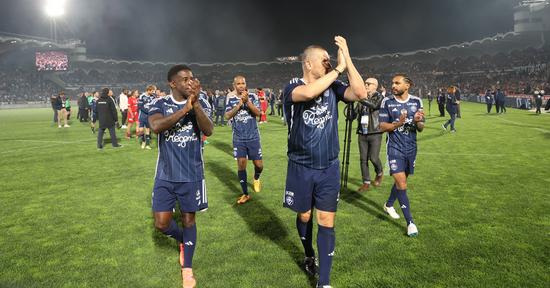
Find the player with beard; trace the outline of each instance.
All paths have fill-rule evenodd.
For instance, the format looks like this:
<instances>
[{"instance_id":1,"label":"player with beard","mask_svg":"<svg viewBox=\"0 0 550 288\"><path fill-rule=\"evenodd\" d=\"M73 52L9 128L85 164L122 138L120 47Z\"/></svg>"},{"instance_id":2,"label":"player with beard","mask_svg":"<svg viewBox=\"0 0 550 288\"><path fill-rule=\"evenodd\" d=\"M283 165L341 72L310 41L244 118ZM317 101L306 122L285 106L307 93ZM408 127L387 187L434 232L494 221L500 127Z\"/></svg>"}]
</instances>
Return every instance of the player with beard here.
<instances>
[{"instance_id":1,"label":"player with beard","mask_svg":"<svg viewBox=\"0 0 550 288\"><path fill-rule=\"evenodd\" d=\"M423 132L425 119L424 115L422 100L418 97L409 94L409 90L413 83L411 79L405 74L397 74L393 77L392 84L392 95L383 99L379 114L380 130L384 132L388 132L387 141L387 157L390 170L390 174L394 179L394 184L392 187L390 196L383 208L392 218L396 219L400 218L392 204L398 199L407 224L407 235L411 237L417 236L418 230L413 220L410 208L409 200L407 194L407 180L408 176L414 174L415 162L417 151L417 132Z\"/></svg>"}]
</instances>

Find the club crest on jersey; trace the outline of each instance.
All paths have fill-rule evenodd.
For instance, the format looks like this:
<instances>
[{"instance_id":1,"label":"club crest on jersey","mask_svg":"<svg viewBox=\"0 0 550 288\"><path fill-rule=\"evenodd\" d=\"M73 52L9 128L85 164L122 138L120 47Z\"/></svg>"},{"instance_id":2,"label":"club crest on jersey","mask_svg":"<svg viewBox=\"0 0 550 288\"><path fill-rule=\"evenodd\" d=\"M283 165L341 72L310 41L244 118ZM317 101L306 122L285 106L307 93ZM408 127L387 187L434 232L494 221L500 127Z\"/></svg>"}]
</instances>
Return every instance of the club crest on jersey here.
<instances>
[{"instance_id":1,"label":"club crest on jersey","mask_svg":"<svg viewBox=\"0 0 550 288\"><path fill-rule=\"evenodd\" d=\"M412 113L415 113L417 110L417 106L415 105L413 106L411 106L410 109Z\"/></svg>"},{"instance_id":2,"label":"club crest on jersey","mask_svg":"<svg viewBox=\"0 0 550 288\"><path fill-rule=\"evenodd\" d=\"M292 206L293 205L295 201L294 200L294 192L288 191L286 191L285 194L285 203L290 206Z\"/></svg>"}]
</instances>

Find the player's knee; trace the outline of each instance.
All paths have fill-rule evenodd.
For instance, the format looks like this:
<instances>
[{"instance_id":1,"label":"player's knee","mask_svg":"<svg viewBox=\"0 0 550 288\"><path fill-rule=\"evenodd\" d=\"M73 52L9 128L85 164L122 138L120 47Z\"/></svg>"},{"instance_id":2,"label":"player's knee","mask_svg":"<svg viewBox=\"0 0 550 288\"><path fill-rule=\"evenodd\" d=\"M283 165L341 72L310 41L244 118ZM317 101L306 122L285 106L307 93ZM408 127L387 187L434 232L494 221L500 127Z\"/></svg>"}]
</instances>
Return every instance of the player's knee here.
<instances>
[{"instance_id":1,"label":"player's knee","mask_svg":"<svg viewBox=\"0 0 550 288\"><path fill-rule=\"evenodd\" d=\"M310 221L311 217L311 210L303 213L300 213L298 214L300 218L300 221L304 223L306 223Z\"/></svg>"},{"instance_id":2,"label":"player's knee","mask_svg":"<svg viewBox=\"0 0 550 288\"><path fill-rule=\"evenodd\" d=\"M238 169L240 170L244 170L246 169L246 165L247 163L245 158L238 158L237 165L238 163Z\"/></svg>"},{"instance_id":3,"label":"player's knee","mask_svg":"<svg viewBox=\"0 0 550 288\"><path fill-rule=\"evenodd\" d=\"M324 213L318 212L317 215L318 224L322 226L327 227L329 228L334 227L334 220L335 216L334 213Z\"/></svg>"},{"instance_id":4,"label":"player's knee","mask_svg":"<svg viewBox=\"0 0 550 288\"><path fill-rule=\"evenodd\" d=\"M397 182L396 185L399 190L406 190L407 188L407 183L405 182Z\"/></svg>"},{"instance_id":5,"label":"player's knee","mask_svg":"<svg viewBox=\"0 0 550 288\"><path fill-rule=\"evenodd\" d=\"M170 222L169 221L155 220L154 227L155 225L155 228L161 232L162 232L166 231L169 227Z\"/></svg>"},{"instance_id":6,"label":"player's knee","mask_svg":"<svg viewBox=\"0 0 550 288\"><path fill-rule=\"evenodd\" d=\"M183 213L182 216L182 223L184 227L188 228L193 226L194 224L195 226L195 214L193 213Z\"/></svg>"}]
</instances>

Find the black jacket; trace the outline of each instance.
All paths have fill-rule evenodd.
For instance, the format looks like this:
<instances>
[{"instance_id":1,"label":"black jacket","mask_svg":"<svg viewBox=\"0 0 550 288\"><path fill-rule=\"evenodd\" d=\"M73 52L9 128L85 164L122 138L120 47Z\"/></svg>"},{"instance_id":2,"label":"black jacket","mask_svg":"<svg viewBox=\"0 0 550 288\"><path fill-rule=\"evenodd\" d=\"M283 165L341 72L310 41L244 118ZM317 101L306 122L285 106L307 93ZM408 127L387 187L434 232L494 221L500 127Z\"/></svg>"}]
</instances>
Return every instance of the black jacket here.
<instances>
[{"instance_id":1,"label":"black jacket","mask_svg":"<svg viewBox=\"0 0 550 288\"><path fill-rule=\"evenodd\" d=\"M376 134L380 133L379 120L379 110L381 106L381 103L384 98L385 97L381 94L377 92L372 96L367 99L359 101L357 107L357 119L358 121L357 134L363 134L361 131L361 117L364 115L368 115L369 119L368 124L368 134Z\"/></svg>"},{"instance_id":2,"label":"black jacket","mask_svg":"<svg viewBox=\"0 0 550 288\"><path fill-rule=\"evenodd\" d=\"M102 129L113 127L118 120L118 117L116 107L114 101L111 97L106 96L106 97L102 96L97 100L96 107L97 115L99 122L99 127Z\"/></svg>"}]
</instances>

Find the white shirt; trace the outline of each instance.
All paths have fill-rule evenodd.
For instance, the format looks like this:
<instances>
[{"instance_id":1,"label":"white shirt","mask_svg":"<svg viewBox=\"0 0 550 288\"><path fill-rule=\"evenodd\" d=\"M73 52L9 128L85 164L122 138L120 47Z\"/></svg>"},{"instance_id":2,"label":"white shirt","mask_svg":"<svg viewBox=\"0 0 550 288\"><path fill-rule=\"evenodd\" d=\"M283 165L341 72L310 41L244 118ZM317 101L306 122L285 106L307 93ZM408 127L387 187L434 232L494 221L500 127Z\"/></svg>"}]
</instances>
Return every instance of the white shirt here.
<instances>
[{"instance_id":1,"label":"white shirt","mask_svg":"<svg viewBox=\"0 0 550 288\"><path fill-rule=\"evenodd\" d=\"M127 110L128 108L128 97L123 93L122 92L119 96L119 106L120 110Z\"/></svg>"}]
</instances>

